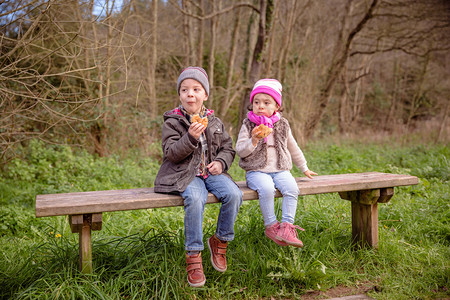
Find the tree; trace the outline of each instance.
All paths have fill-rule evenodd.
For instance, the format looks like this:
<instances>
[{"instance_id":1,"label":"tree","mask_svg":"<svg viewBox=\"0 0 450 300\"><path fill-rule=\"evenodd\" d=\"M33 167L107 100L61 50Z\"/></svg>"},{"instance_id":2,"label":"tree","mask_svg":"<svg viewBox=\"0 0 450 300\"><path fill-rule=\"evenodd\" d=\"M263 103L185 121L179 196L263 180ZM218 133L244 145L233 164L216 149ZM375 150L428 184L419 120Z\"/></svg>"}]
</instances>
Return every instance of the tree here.
<instances>
[{"instance_id":1,"label":"tree","mask_svg":"<svg viewBox=\"0 0 450 300\"><path fill-rule=\"evenodd\" d=\"M67 4L62 1L43 2L39 1L11 1L5 6L2 14L1 41L2 53L0 57L0 87L1 91L0 120L0 131L1 157L3 161L7 161L14 153L15 146L32 138L40 138L50 142L67 142L67 135L62 132L78 132L83 125L95 118L88 111L90 105L98 100L87 97L88 93L84 87L88 84L86 73L95 72L97 67L76 65L75 61L81 57L80 44L76 44L82 31L80 27L80 23L67 21L76 19L74 12L76 6ZM63 5L68 10L61 10Z\"/></svg>"},{"instance_id":2,"label":"tree","mask_svg":"<svg viewBox=\"0 0 450 300\"><path fill-rule=\"evenodd\" d=\"M273 22L275 4L274 0L260 0L259 13L258 37L256 43L252 52L253 52L250 71L247 80L248 84L252 84L256 82L259 78L263 64L264 53L267 47L267 40L273 25L272 20ZM238 124L242 124L242 122L246 115L247 109L248 104L249 106L249 98L251 91L250 85L245 91L245 95L241 102L240 109L240 115Z\"/></svg>"},{"instance_id":3,"label":"tree","mask_svg":"<svg viewBox=\"0 0 450 300\"><path fill-rule=\"evenodd\" d=\"M150 156L154 154L152 143L158 142L163 112L179 104L179 99L174 87L180 70L189 65L201 65L209 72L212 91L208 104L223 120L229 130L237 132L246 113L250 91L255 81L263 77L274 77L282 81L284 114L289 119L293 133L301 143L321 134L350 133L364 129L394 131L396 126L413 131L420 122L433 121L436 129L434 140L443 140L447 126L450 31L450 2L442 0L369 0L302 1L248 0L150 0L104 1L103 11L98 14L98 1L26 0L0 1L0 142L3 162L13 156L17 145L24 144L31 138L39 138L50 143L67 143L85 148L100 155L136 148L144 149Z\"/></svg>"},{"instance_id":4,"label":"tree","mask_svg":"<svg viewBox=\"0 0 450 300\"><path fill-rule=\"evenodd\" d=\"M350 52L352 43L358 33L362 30L369 20L373 19L373 14L379 0L372 0L364 14L357 24L347 32L346 30L345 21L341 28L338 41L334 50L333 59L331 64L328 69L324 82L317 99L318 106L315 113L313 113L306 123L305 130L305 134L306 138L310 138L324 115L334 88L344 68ZM347 10L350 11L351 3L349 4Z\"/></svg>"}]
</instances>

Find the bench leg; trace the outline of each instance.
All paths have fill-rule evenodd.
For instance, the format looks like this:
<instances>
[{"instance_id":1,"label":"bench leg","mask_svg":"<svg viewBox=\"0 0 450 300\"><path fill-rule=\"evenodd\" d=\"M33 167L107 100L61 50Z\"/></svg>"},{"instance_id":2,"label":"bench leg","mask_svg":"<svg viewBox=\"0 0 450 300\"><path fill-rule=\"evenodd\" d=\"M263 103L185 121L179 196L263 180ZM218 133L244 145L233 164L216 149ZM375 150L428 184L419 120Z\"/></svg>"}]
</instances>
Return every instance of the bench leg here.
<instances>
[{"instance_id":1,"label":"bench leg","mask_svg":"<svg viewBox=\"0 0 450 300\"><path fill-rule=\"evenodd\" d=\"M91 231L91 226L89 218L83 218L83 225L81 230L79 233L79 261L80 271L83 273L92 273L93 269L92 264L92 254Z\"/></svg>"},{"instance_id":2,"label":"bench leg","mask_svg":"<svg viewBox=\"0 0 450 300\"><path fill-rule=\"evenodd\" d=\"M363 204L356 202L351 202L352 218L352 240L355 245L367 245L371 247L377 248L378 244L378 216L377 203L370 205Z\"/></svg>"},{"instance_id":3,"label":"bench leg","mask_svg":"<svg viewBox=\"0 0 450 300\"><path fill-rule=\"evenodd\" d=\"M387 202L393 194L393 189L375 189L371 190L365 190L345 192L339 192L341 198L351 201L352 219L352 240L354 245L366 246L367 245L371 247L377 248L378 244L378 216L377 203L380 199Z\"/></svg>"},{"instance_id":4,"label":"bench leg","mask_svg":"<svg viewBox=\"0 0 450 300\"><path fill-rule=\"evenodd\" d=\"M100 230L102 223L102 214L101 213L97 214L93 214L75 215L70 216L70 223L72 232L79 232L79 268L81 272L85 274L89 274L93 272L92 261L92 251L91 230Z\"/></svg>"}]
</instances>

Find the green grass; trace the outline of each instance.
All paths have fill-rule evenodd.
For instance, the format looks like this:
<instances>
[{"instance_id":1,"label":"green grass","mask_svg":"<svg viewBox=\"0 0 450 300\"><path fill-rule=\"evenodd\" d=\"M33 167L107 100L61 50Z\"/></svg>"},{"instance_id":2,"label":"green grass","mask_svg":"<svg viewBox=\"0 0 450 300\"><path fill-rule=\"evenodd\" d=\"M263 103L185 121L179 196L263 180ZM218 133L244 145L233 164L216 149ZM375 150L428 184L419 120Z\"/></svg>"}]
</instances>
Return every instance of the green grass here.
<instances>
[{"instance_id":1,"label":"green grass","mask_svg":"<svg viewBox=\"0 0 450 300\"><path fill-rule=\"evenodd\" d=\"M96 158L84 152L74 152L69 147L47 146L34 142L22 152L28 159L16 159L3 171L0 186L0 299L271 299L296 299L313 290L320 291L342 286L355 287L369 283L374 287L368 295L377 299L426 299L449 298L450 227L449 148L441 145L396 146L359 144L333 145L314 144L304 149L310 168L321 174L375 171L416 175L421 179L418 186L396 188L394 198L388 203L379 205L379 248L352 250L350 202L342 200L335 194L299 197L296 223L307 230L299 235L306 246L301 249L278 246L264 237L262 219L257 201L247 201L242 206L235 226L236 238L229 246L228 257L229 269L224 273L215 272L209 261L209 251L202 252L207 283L202 289L189 288L186 279L184 252L183 211L181 207L108 213L103 213L103 230L93 232L94 275L83 275L78 272L78 235L71 233L66 217L34 218L34 204L35 194L152 186L159 165L157 161L135 155L125 158ZM213 234L219 205L213 204L206 207L204 221L204 237ZM244 180L244 173L235 162L231 172L236 180ZM281 200L277 200L277 213L281 214ZM300 177L300 172L294 168L293 174Z\"/></svg>"}]
</instances>

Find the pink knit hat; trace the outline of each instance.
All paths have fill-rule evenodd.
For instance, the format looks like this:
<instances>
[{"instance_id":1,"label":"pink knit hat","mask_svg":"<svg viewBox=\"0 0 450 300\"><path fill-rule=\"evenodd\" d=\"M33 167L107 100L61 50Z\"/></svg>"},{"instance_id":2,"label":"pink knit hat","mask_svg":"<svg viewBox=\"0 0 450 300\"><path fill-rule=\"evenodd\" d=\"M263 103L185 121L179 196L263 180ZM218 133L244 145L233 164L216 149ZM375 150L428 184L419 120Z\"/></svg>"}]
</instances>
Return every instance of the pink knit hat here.
<instances>
[{"instance_id":1,"label":"pink knit hat","mask_svg":"<svg viewBox=\"0 0 450 300\"><path fill-rule=\"evenodd\" d=\"M279 106L281 106L282 102L282 86L280 82L278 80L274 79L269 79L265 78L267 79L261 79L256 82L251 93L250 98L250 102L252 103L253 102L253 98L256 94L260 93L264 93L269 95L272 96Z\"/></svg>"}]
</instances>

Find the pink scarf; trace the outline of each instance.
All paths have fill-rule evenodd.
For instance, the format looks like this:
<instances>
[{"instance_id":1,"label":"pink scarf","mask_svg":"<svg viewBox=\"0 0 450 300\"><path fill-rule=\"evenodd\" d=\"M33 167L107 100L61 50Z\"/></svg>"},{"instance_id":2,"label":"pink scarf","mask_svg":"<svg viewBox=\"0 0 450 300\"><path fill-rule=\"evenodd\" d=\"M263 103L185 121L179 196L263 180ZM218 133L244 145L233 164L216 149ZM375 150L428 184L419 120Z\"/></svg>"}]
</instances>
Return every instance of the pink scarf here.
<instances>
[{"instance_id":1,"label":"pink scarf","mask_svg":"<svg viewBox=\"0 0 450 300\"><path fill-rule=\"evenodd\" d=\"M257 125L264 124L264 125L270 127L268 128L273 128L274 123L275 123L280 120L281 116L278 112L274 114L270 117L263 116L259 116L253 113L253 111L249 111L251 112L248 112L247 116L249 120ZM263 140L266 142L267 142L267 137Z\"/></svg>"}]
</instances>

